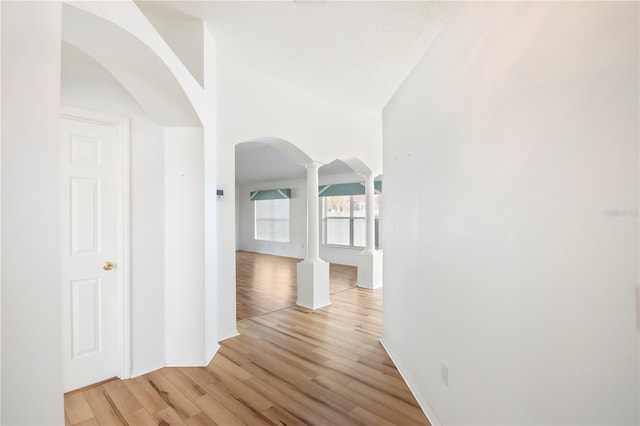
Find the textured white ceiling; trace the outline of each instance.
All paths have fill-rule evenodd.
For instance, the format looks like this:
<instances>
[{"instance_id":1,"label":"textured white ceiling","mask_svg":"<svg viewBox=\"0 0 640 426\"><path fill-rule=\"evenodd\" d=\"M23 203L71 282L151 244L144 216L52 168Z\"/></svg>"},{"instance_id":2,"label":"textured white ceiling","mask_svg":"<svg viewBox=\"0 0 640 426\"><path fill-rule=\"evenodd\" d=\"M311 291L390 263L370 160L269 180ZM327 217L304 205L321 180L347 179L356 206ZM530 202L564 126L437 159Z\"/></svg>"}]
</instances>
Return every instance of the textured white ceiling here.
<instances>
[{"instance_id":1,"label":"textured white ceiling","mask_svg":"<svg viewBox=\"0 0 640 426\"><path fill-rule=\"evenodd\" d=\"M188 16L205 20L214 36L219 52L313 94L358 112L379 117L381 110L443 28L455 5L448 2L426 1L139 1L138 5L145 11L167 18ZM238 182L251 182L300 178L305 177L305 169L293 163L276 150L263 144L243 144L236 149L236 178ZM326 175L344 173L350 170L344 163L338 161L322 167L319 173Z\"/></svg>"},{"instance_id":2,"label":"textured white ceiling","mask_svg":"<svg viewBox=\"0 0 640 426\"><path fill-rule=\"evenodd\" d=\"M441 30L454 6L447 2L401 1L187 1L148 2L138 2L143 9L165 16L177 16L186 15L205 20L214 35L218 49L222 53L302 89L347 107L378 116L384 106Z\"/></svg>"}]
</instances>

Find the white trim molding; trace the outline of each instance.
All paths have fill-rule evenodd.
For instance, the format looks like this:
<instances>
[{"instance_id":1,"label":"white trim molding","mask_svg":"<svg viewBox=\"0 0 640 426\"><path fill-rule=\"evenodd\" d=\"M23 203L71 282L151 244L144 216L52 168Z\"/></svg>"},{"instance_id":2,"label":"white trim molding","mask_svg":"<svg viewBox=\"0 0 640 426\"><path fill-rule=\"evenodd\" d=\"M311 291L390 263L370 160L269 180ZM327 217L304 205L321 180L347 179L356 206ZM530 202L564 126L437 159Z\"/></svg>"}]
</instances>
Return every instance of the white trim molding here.
<instances>
[{"instance_id":1,"label":"white trim molding","mask_svg":"<svg viewBox=\"0 0 640 426\"><path fill-rule=\"evenodd\" d=\"M409 389L427 418L427 419L432 426L442 426L443 424L438 417L435 412L429 404L421 398L419 394L415 392L412 386L411 380L409 380L410 376L403 373L403 369L397 358L393 354L389 347L385 342L383 337L379 341L396 367L396 368L407 385Z\"/></svg>"}]
</instances>

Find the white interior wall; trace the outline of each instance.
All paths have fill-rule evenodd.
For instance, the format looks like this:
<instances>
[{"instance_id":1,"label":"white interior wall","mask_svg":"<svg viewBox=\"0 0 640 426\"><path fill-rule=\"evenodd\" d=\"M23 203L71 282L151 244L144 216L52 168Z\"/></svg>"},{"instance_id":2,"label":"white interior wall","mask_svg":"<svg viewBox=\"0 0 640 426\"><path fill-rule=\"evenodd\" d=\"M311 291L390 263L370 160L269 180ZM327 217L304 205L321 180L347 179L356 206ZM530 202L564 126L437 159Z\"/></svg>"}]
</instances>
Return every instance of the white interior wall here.
<instances>
[{"instance_id":1,"label":"white interior wall","mask_svg":"<svg viewBox=\"0 0 640 426\"><path fill-rule=\"evenodd\" d=\"M221 335L221 326L219 306L223 300L235 307L235 291L229 294L225 293L226 287L217 285L223 276L219 268L220 246L219 242L220 236L217 217L219 208L216 193L219 184L218 180L217 101L217 54L215 41L205 22L199 22L201 27L204 82L204 90L206 105L206 110L201 112L203 127L203 155L200 161L203 172L203 190L201 195L204 203L204 292L205 328L204 359L207 364L219 349L219 341L226 335ZM233 247L225 247L226 250L233 251Z\"/></svg>"},{"instance_id":2,"label":"white interior wall","mask_svg":"<svg viewBox=\"0 0 640 426\"><path fill-rule=\"evenodd\" d=\"M172 18L170 19L159 16L147 10L142 9L145 16L172 49L199 84L204 87L204 42L203 31L205 27L201 21L191 18Z\"/></svg>"},{"instance_id":3,"label":"white interior wall","mask_svg":"<svg viewBox=\"0 0 640 426\"><path fill-rule=\"evenodd\" d=\"M165 278L163 270L157 266L166 260L164 256L165 236L162 231L164 224L164 162L163 129L155 123L149 121L138 115L131 114L131 121L131 242L131 315L132 357L132 376L136 376L163 366L164 362L165 333L164 312L165 296L164 292ZM118 109L122 115L124 109Z\"/></svg>"},{"instance_id":4,"label":"white interior wall","mask_svg":"<svg viewBox=\"0 0 640 426\"><path fill-rule=\"evenodd\" d=\"M2 120L2 181L1 290L2 338L1 423L9 425L30 424L63 424L61 324L59 274L59 172L58 167L60 83L60 23L61 7L59 3L2 2L1 26L2 36L1 104Z\"/></svg>"},{"instance_id":5,"label":"white interior wall","mask_svg":"<svg viewBox=\"0 0 640 426\"><path fill-rule=\"evenodd\" d=\"M241 207L240 201L243 191L241 193L240 184L234 185L235 191L234 197L235 213L234 211L235 217L235 231L236 245L235 243L236 250L241 250L240 236L241 228L240 206Z\"/></svg>"},{"instance_id":6,"label":"white interior wall","mask_svg":"<svg viewBox=\"0 0 640 426\"><path fill-rule=\"evenodd\" d=\"M2 188L2 136L2 103L0 100L0 188ZM0 384L2 384L2 356L1 358L2 350L2 317L1 302L0 304ZM2 80L2 33L1 29L2 15L2 8L0 5L0 83ZM0 301L2 300L2 271L1 267L2 261L2 245L0 240ZM1 240L2 230L2 198L0 193L0 238ZM2 422L2 386L0 385L0 423ZM1 86L0 91L1 93Z\"/></svg>"},{"instance_id":7,"label":"white interior wall","mask_svg":"<svg viewBox=\"0 0 640 426\"><path fill-rule=\"evenodd\" d=\"M321 244L320 251L320 258L325 261L331 263L346 265L357 267L358 265L358 255L364 250L360 248L348 248L336 247L322 246Z\"/></svg>"},{"instance_id":8,"label":"white interior wall","mask_svg":"<svg viewBox=\"0 0 640 426\"><path fill-rule=\"evenodd\" d=\"M99 65L73 47L63 44L62 52L61 103L127 117L131 120L130 132L131 204L131 298L132 372L135 376L164 366L165 333L164 320L164 270L156 266L164 263L164 232L157 231L164 229L164 138L163 127L149 120L146 115L123 87Z\"/></svg>"},{"instance_id":9,"label":"white interior wall","mask_svg":"<svg viewBox=\"0 0 640 426\"><path fill-rule=\"evenodd\" d=\"M221 340L237 335L236 322L236 293L235 284L236 280L235 257L235 251L239 237L237 230L238 224L231 226L237 215L236 206L238 202L237 199L235 177L235 143L221 143L221 130L225 124L223 118L219 116L217 152L217 185L216 190L221 188L224 192L224 199L216 201L217 215L217 232L218 266L217 270L218 284L218 335ZM226 84L223 79L218 75L218 86L222 87ZM218 110L224 110L224 102L218 99Z\"/></svg>"},{"instance_id":10,"label":"white interior wall","mask_svg":"<svg viewBox=\"0 0 640 426\"><path fill-rule=\"evenodd\" d=\"M164 265L165 287L165 348L166 364L179 366L190 365L203 366L205 353L204 271L204 214L203 195L204 191L203 132L202 128L166 128L164 133L165 195L165 260Z\"/></svg>"},{"instance_id":11,"label":"white interior wall","mask_svg":"<svg viewBox=\"0 0 640 426\"><path fill-rule=\"evenodd\" d=\"M639 46L638 3L573 3L500 3L466 4L450 22L384 110L385 209L384 214L385 268L384 343L434 423L453 424L639 424L639 368L636 294L639 260L638 236ZM443 366L448 367L448 386L443 377Z\"/></svg>"},{"instance_id":12,"label":"white interior wall","mask_svg":"<svg viewBox=\"0 0 640 426\"><path fill-rule=\"evenodd\" d=\"M315 161L327 163L337 158L357 157L376 173L381 173L382 153L380 120L365 115L361 115L276 79L267 74L237 62L228 56L218 53L218 97L219 139L222 144L233 145L263 137L278 137L295 145Z\"/></svg>"}]
</instances>

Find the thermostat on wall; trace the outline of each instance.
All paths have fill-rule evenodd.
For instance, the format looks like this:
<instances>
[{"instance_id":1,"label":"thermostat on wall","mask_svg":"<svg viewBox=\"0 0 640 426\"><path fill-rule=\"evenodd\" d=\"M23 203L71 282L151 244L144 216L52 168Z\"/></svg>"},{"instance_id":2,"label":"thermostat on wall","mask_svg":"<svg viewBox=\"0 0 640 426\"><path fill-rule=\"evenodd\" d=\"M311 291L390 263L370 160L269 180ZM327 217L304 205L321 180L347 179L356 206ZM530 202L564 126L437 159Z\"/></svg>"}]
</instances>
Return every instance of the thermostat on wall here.
<instances>
[{"instance_id":1,"label":"thermostat on wall","mask_svg":"<svg viewBox=\"0 0 640 426\"><path fill-rule=\"evenodd\" d=\"M217 198L218 200L222 200L224 197L224 191L221 189L217 189L216 194L217 194Z\"/></svg>"}]
</instances>

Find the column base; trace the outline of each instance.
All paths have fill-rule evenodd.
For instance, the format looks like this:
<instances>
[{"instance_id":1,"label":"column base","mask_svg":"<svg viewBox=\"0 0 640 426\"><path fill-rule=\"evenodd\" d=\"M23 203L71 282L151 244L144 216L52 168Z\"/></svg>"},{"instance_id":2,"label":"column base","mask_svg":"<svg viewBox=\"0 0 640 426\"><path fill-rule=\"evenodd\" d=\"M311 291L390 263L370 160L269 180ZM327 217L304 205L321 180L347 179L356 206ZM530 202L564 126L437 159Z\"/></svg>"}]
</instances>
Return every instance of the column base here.
<instances>
[{"instance_id":1,"label":"column base","mask_svg":"<svg viewBox=\"0 0 640 426\"><path fill-rule=\"evenodd\" d=\"M381 250L370 252L363 251L358 255L357 278L357 284L359 287L373 289L382 287L383 281L383 255Z\"/></svg>"},{"instance_id":2,"label":"column base","mask_svg":"<svg viewBox=\"0 0 640 426\"><path fill-rule=\"evenodd\" d=\"M329 263L323 261L315 262L303 261L297 264L297 299L296 304L303 307L311 309L317 309L326 306L330 304L330 290Z\"/></svg>"}]
</instances>

